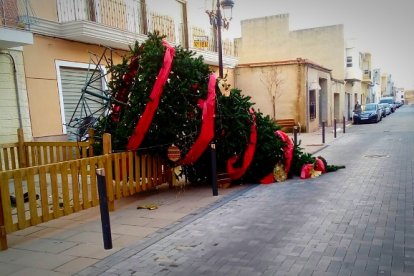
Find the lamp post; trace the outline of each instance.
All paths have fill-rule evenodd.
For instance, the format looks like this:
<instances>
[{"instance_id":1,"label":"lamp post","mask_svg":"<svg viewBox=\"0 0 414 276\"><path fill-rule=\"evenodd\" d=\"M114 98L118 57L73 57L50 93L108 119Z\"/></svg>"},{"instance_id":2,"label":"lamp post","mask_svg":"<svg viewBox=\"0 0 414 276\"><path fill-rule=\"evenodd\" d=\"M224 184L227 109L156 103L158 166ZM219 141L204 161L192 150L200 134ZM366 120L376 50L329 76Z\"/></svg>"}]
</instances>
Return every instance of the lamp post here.
<instances>
[{"instance_id":1,"label":"lamp post","mask_svg":"<svg viewBox=\"0 0 414 276\"><path fill-rule=\"evenodd\" d=\"M206 10L206 12L209 16L210 20L210 24L216 29L217 44L219 68L219 78L223 80L223 59L222 50L221 27L228 29L229 25L229 21L231 20L232 9L234 5L234 0L216 0L216 10ZM217 167L216 160L216 149L214 141L210 143L211 163L211 181L213 196L218 196L217 178L217 174L216 167ZM225 17L225 12L230 10L230 18ZM223 18L221 9L223 9L224 16Z\"/></svg>"},{"instance_id":2,"label":"lamp post","mask_svg":"<svg viewBox=\"0 0 414 276\"><path fill-rule=\"evenodd\" d=\"M223 27L228 30L229 25L229 21L233 18L231 17L232 13L232 9L234 5L234 0L216 0L216 10L206 10L206 12L210 18L210 24L216 29L217 45L219 68L219 78L223 78L223 60L222 45L222 41L221 28ZM228 19L226 16L226 11L230 11L230 16ZM224 16L223 18L222 10L223 10Z\"/></svg>"}]
</instances>

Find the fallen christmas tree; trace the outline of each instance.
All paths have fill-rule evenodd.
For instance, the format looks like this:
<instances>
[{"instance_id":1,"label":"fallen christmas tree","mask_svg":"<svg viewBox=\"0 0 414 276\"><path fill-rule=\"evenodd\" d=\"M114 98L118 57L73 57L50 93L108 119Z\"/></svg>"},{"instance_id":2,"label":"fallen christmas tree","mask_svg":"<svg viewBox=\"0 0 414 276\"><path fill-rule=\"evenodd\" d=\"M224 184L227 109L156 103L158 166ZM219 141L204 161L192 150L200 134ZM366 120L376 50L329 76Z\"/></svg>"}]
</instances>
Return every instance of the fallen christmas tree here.
<instances>
[{"instance_id":1,"label":"fallen christmas tree","mask_svg":"<svg viewBox=\"0 0 414 276\"><path fill-rule=\"evenodd\" d=\"M108 115L100 120L96 127L97 137L101 136L105 132L112 133L113 149L122 150L141 151L167 158L167 150L173 146L181 152L180 158L175 162L170 161L171 167L180 166L184 167L190 182L206 182L209 176L210 160L208 148L210 143L214 142L216 146L218 171L227 172L232 180L243 180L247 182L271 183L284 180L295 175L305 178L317 175L314 171L325 172L328 167L326 160L304 153L298 145L293 145L292 140L268 117L254 109L254 103L238 89L230 89L224 79L217 80L201 57L195 57L195 53L184 49L180 46L173 48L157 34L150 34L147 41L139 46L138 41L123 59L122 63L108 68L112 77L109 86L115 103ZM98 139L96 149L100 148Z\"/></svg>"}]
</instances>

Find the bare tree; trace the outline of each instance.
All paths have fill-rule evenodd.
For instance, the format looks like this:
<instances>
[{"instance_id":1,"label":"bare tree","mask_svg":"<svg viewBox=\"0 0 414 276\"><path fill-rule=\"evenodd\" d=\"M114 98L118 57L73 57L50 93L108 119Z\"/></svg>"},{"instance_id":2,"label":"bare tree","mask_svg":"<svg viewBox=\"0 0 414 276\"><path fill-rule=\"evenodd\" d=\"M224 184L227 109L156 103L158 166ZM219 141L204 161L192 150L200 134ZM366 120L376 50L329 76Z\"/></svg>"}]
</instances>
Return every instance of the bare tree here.
<instances>
[{"instance_id":1,"label":"bare tree","mask_svg":"<svg viewBox=\"0 0 414 276\"><path fill-rule=\"evenodd\" d=\"M281 78L281 74L280 70L277 66L273 66L267 69L263 68L261 70L262 76L260 79L261 81L265 86L269 96L271 97L271 99L273 110L273 118L275 121L276 117L276 103L277 99L281 96L282 92L280 88L283 82Z\"/></svg>"}]
</instances>

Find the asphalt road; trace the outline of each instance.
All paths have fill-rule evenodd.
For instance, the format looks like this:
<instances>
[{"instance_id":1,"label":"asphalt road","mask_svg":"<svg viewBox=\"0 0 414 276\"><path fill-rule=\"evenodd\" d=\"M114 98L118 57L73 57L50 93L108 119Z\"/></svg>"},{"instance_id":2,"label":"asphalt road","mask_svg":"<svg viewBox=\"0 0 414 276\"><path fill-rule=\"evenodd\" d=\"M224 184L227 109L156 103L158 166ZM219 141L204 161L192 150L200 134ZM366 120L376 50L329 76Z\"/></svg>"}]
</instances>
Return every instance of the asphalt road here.
<instances>
[{"instance_id":1,"label":"asphalt road","mask_svg":"<svg viewBox=\"0 0 414 276\"><path fill-rule=\"evenodd\" d=\"M404 106L377 124L355 125L346 129L347 133L317 154L324 156L330 164L346 165L346 169L322 175L318 178L306 180L295 179L279 184L254 186L200 213L197 218L177 225L145 242L132 245L83 271L77 275L287 275L414 275L414 219L413 215L414 155L414 106Z\"/></svg>"}]
</instances>

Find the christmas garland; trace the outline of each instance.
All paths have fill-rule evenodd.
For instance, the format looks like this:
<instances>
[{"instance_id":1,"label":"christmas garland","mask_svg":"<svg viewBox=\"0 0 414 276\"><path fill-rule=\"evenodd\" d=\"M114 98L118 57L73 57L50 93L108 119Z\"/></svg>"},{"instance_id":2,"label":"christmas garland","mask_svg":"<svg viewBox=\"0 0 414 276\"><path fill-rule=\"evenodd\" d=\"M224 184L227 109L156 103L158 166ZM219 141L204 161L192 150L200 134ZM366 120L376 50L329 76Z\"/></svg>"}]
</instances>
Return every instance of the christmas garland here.
<instances>
[{"instance_id":1,"label":"christmas garland","mask_svg":"<svg viewBox=\"0 0 414 276\"><path fill-rule=\"evenodd\" d=\"M227 164L227 172L229 176L232 180L236 180L241 178L245 173L253 159L254 153L256 148L257 136L257 132L256 119L255 114L253 109L251 108L249 112L252 118L252 122L251 131L249 142L245 151L243 159L243 163L241 167L235 169L234 165L239 157L236 155L228 159Z\"/></svg>"},{"instance_id":2,"label":"christmas garland","mask_svg":"<svg viewBox=\"0 0 414 276\"><path fill-rule=\"evenodd\" d=\"M151 124L154 114L158 107L163 90L163 88L167 80L171 70L173 58L175 53L175 49L171 46L163 39L163 44L166 48L163 66L160 71L156 80L150 96L150 100L147 105L145 110L138 122L133 133L130 138L128 142L127 149L133 151L138 149L147 132L149 127Z\"/></svg>"},{"instance_id":3,"label":"christmas garland","mask_svg":"<svg viewBox=\"0 0 414 276\"><path fill-rule=\"evenodd\" d=\"M128 67L128 72L122 77L123 81L120 88L119 89L115 96L116 101L115 102L112 109L111 118L112 122L118 123L120 120L120 114L122 109L122 105L119 103L124 103L127 101L131 86L132 86L133 82L138 70L139 61L139 57L137 56L133 56L130 63Z\"/></svg>"},{"instance_id":4,"label":"christmas garland","mask_svg":"<svg viewBox=\"0 0 414 276\"><path fill-rule=\"evenodd\" d=\"M209 82L208 87L208 95L206 100L199 99L198 105L202 112L202 124L200 133L196 140L186 155L182 160L178 161L178 164L183 165L187 165L192 164L198 160L198 159L205 150L214 137L214 121L216 105L215 106L216 95L215 90L216 82L216 78L214 74L210 74Z\"/></svg>"}]
</instances>

